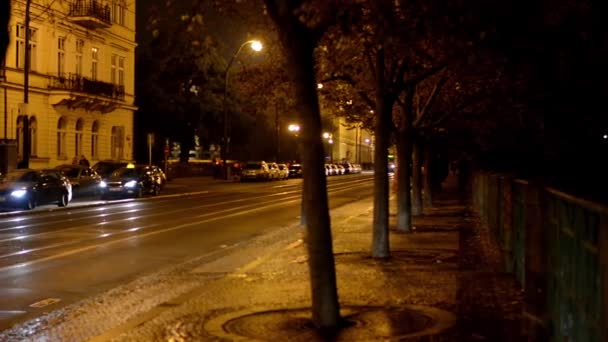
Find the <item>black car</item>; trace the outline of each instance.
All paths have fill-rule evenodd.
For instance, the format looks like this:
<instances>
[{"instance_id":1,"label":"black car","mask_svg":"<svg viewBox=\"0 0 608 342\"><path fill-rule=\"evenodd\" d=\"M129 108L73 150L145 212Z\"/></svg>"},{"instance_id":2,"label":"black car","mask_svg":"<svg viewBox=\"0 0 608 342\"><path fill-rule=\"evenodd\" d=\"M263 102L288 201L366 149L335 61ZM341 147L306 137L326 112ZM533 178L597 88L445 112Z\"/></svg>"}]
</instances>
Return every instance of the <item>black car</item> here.
<instances>
[{"instance_id":1,"label":"black car","mask_svg":"<svg viewBox=\"0 0 608 342\"><path fill-rule=\"evenodd\" d=\"M101 160L96 163L92 168L92 169L99 174L102 179L108 178L114 171L120 168L125 167L133 163L129 161L123 160Z\"/></svg>"},{"instance_id":2,"label":"black car","mask_svg":"<svg viewBox=\"0 0 608 342\"><path fill-rule=\"evenodd\" d=\"M96 195L100 193L100 186L101 178L96 171L89 167L81 165L67 164L56 166L56 168L60 171L68 178L72 186L72 190L75 196L87 194Z\"/></svg>"},{"instance_id":3,"label":"black car","mask_svg":"<svg viewBox=\"0 0 608 342\"><path fill-rule=\"evenodd\" d=\"M37 205L55 203L61 207L67 206L72 197L72 189L69 181L59 170L55 169L34 170L32 169L17 169L0 176L0 205L7 207L17 207L25 209L33 209Z\"/></svg>"},{"instance_id":4,"label":"black car","mask_svg":"<svg viewBox=\"0 0 608 342\"><path fill-rule=\"evenodd\" d=\"M102 199L121 197L133 197L137 198L141 197L145 194L151 194L155 195L159 194L161 187L154 175L147 165L128 164L128 166L117 169L107 178L103 179L100 185L102 189Z\"/></svg>"},{"instance_id":5,"label":"black car","mask_svg":"<svg viewBox=\"0 0 608 342\"><path fill-rule=\"evenodd\" d=\"M302 168L301 164L290 164L288 170L289 168L289 178L293 178L302 177Z\"/></svg>"}]
</instances>

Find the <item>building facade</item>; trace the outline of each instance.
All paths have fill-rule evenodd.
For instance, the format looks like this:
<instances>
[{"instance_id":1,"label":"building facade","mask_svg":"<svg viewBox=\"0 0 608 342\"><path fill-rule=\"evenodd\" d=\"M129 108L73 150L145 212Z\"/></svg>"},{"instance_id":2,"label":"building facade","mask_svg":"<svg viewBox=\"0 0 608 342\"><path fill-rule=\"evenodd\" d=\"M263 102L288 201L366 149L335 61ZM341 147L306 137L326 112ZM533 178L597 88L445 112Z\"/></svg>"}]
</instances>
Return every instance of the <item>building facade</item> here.
<instances>
[{"instance_id":1,"label":"building facade","mask_svg":"<svg viewBox=\"0 0 608 342\"><path fill-rule=\"evenodd\" d=\"M71 163L74 157L84 155L93 164L100 159L133 159L134 82L135 36L135 1L114 0L11 0L12 12L9 29L10 41L0 76L0 124L0 140L16 142L17 162L27 159L30 168L53 167L60 164ZM26 1L30 1L29 43L30 49L30 68L27 88L25 84Z\"/></svg>"},{"instance_id":2,"label":"building facade","mask_svg":"<svg viewBox=\"0 0 608 342\"><path fill-rule=\"evenodd\" d=\"M326 160L332 160L333 163L347 162L359 164L369 164L373 163L374 149L374 141L372 133L358 125L352 124L348 124L344 118L339 117L334 119L334 124L336 128L336 132L328 132L327 137L324 136L324 142L328 148L329 155L326 155Z\"/></svg>"}]
</instances>

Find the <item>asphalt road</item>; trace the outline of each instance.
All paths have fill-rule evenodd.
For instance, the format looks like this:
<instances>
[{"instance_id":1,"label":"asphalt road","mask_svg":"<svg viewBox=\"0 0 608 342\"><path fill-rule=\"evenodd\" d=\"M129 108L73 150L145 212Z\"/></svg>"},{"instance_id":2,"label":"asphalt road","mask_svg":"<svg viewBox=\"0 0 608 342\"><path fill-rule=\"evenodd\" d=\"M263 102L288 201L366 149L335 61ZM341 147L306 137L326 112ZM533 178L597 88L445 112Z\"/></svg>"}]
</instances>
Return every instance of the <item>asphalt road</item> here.
<instances>
[{"instance_id":1,"label":"asphalt road","mask_svg":"<svg viewBox=\"0 0 608 342\"><path fill-rule=\"evenodd\" d=\"M160 196L133 200L106 202L91 198L76 199L66 208L43 206L29 212L4 213L0 217L0 331L34 318L44 313L95 295L140 277L233 245L273 229L299 223L301 179L256 183L219 182L194 178L189 179L177 179L170 183ZM362 198L372 196L373 188L372 174L332 176L327 180L331 209Z\"/></svg>"}]
</instances>

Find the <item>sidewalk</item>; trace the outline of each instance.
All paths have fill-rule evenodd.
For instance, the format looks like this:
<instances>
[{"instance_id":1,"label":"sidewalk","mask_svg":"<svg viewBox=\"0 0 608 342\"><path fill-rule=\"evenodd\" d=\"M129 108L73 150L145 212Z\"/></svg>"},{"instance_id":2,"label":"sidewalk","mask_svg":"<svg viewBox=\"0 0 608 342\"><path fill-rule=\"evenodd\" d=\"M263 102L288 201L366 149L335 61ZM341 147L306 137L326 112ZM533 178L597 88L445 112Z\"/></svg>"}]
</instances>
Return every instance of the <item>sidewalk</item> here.
<instances>
[{"instance_id":1,"label":"sidewalk","mask_svg":"<svg viewBox=\"0 0 608 342\"><path fill-rule=\"evenodd\" d=\"M518 315L521 310L521 296L510 276L500 272L500 255L489 241L488 233L459 201L450 179L444 194L437 196L435 206L414 219L414 232L405 234L390 230L391 260L379 261L370 258L372 218L372 205L369 200L356 202L332 211L332 226L340 302L343 316L352 324L333 340L340 341L412 340L423 341L520 341ZM30 337L36 340L149 341L321 341L309 328L310 298L307 259L301 226L290 226L264 235L238 246L228 246L222 253L204 256L190 263L132 283L96 299L79 304L53 316L53 325ZM395 227L395 211L391 208L391 227Z\"/></svg>"}]
</instances>

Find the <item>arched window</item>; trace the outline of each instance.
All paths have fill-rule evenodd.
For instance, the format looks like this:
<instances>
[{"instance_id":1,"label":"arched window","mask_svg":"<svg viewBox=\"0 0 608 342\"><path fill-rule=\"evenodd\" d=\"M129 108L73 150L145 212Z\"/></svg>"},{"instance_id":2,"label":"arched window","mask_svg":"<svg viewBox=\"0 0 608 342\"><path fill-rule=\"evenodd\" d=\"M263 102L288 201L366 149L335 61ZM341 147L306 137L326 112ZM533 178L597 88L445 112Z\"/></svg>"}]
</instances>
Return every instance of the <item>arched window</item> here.
<instances>
[{"instance_id":1,"label":"arched window","mask_svg":"<svg viewBox=\"0 0 608 342\"><path fill-rule=\"evenodd\" d=\"M94 161L95 160L99 159L98 153L99 135L99 125L98 121L94 121L92 125L91 136L91 157Z\"/></svg>"},{"instance_id":2,"label":"arched window","mask_svg":"<svg viewBox=\"0 0 608 342\"><path fill-rule=\"evenodd\" d=\"M67 158L66 137L67 133L66 128L67 130L67 119L63 117L58 119L57 128L57 157L63 159Z\"/></svg>"},{"instance_id":3,"label":"arched window","mask_svg":"<svg viewBox=\"0 0 608 342\"><path fill-rule=\"evenodd\" d=\"M80 157L83 153L83 138L84 120L81 118L79 118L76 123L75 130L75 144L74 142L75 150L75 155Z\"/></svg>"},{"instance_id":4,"label":"arched window","mask_svg":"<svg viewBox=\"0 0 608 342\"><path fill-rule=\"evenodd\" d=\"M30 117L29 125L30 139L30 155L34 157L38 155L37 146L37 122L36 118L34 116Z\"/></svg>"},{"instance_id":5,"label":"arched window","mask_svg":"<svg viewBox=\"0 0 608 342\"><path fill-rule=\"evenodd\" d=\"M24 155L24 124L25 116L21 115L17 117L16 133L16 137L18 149L17 154L18 152L18 159L21 161Z\"/></svg>"},{"instance_id":6,"label":"arched window","mask_svg":"<svg viewBox=\"0 0 608 342\"><path fill-rule=\"evenodd\" d=\"M111 132L111 159L123 159L123 149L124 129L122 126L113 126Z\"/></svg>"}]
</instances>

